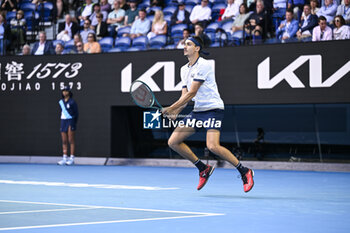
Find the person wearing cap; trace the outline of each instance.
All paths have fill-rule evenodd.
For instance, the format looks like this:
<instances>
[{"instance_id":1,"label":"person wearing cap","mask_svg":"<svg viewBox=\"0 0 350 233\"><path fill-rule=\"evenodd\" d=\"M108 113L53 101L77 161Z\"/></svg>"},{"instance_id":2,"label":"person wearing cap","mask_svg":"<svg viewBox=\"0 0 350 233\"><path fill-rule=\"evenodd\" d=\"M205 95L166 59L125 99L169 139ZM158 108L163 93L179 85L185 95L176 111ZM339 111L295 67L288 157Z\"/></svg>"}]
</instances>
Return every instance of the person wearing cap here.
<instances>
[{"instance_id":1,"label":"person wearing cap","mask_svg":"<svg viewBox=\"0 0 350 233\"><path fill-rule=\"evenodd\" d=\"M73 95L69 86L65 86L62 91L62 98L59 102L61 109L61 122L60 129L62 141L63 157L58 163L58 165L70 165L74 164L75 144L75 134L78 117L78 108L77 104L72 97ZM68 159L68 142L70 146L70 156Z\"/></svg>"},{"instance_id":2,"label":"person wearing cap","mask_svg":"<svg viewBox=\"0 0 350 233\"><path fill-rule=\"evenodd\" d=\"M220 145L220 131L224 114L224 103L219 94L215 78L215 73L212 62L201 57L200 54L207 54L202 50L203 46L203 42L200 37L195 36L187 38L184 48L184 54L188 59L188 63L181 67L180 73L182 84L182 93L180 98L170 106L162 109L163 115L171 120L176 120L179 114L189 101L194 100L194 107L191 113L184 118L178 123L178 127L174 130L168 141L169 146L175 151L185 158L191 161L199 169L199 183L196 190L202 189L215 169L215 166L207 165L200 160L184 142L184 140L196 132L197 129L204 128L206 131L206 144L208 149L213 153L219 156L230 163L237 168L241 175L243 182L243 187L245 192L249 192L252 188L254 184L253 178L254 174L253 170L243 166L235 156L227 149Z\"/></svg>"},{"instance_id":3,"label":"person wearing cap","mask_svg":"<svg viewBox=\"0 0 350 233\"><path fill-rule=\"evenodd\" d=\"M178 2L178 7L172 15L171 18L171 25L182 24L187 24L187 25L191 24L191 21L189 20L190 14L185 8L185 5L183 1L179 1L181 2Z\"/></svg>"}]
</instances>

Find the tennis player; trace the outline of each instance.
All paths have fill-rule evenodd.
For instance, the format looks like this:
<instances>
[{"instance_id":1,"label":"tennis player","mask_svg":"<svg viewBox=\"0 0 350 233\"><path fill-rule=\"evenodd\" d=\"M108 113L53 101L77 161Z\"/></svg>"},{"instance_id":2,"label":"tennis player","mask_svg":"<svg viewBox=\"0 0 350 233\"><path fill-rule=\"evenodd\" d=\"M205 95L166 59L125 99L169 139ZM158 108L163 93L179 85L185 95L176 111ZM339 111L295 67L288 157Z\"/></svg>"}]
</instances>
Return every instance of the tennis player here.
<instances>
[{"instance_id":1,"label":"tennis player","mask_svg":"<svg viewBox=\"0 0 350 233\"><path fill-rule=\"evenodd\" d=\"M215 124L195 124L194 127L183 124L174 130L168 141L169 146L175 151L185 158L191 161L199 169L199 183L197 189L200 190L205 185L215 168L215 166L206 165L198 158L184 142L184 140L196 132L199 126L203 125L206 130L206 144L208 149L212 152L230 163L237 168L240 173L242 178L244 191L249 192L252 188L254 184L253 178L254 174L253 170L243 166L235 156L227 149L220 145L220 132L221 124L216 124L218 122L222 122L224 114L224 104L219 94L215 78L215 74L213 69L208 60L201 57L203 42L201 38L196 36L186 39L184 47L184 55L187 56L189 62L181 68L182 94L180 98L169 107L163 108L162 113L167 117L172 120L176 119L178 115L191 99L195 102L193 111L181 121L185 123L188 119L191 122L195 121L208 122L214 122Z\"/></svg>"},{"instance_id":2,"label":"tennis player","mask_svg":"<svg viewBox=\"0 0 350 233\"><path fill-rule=\"evenodd\" d=\"M73 95L69 87L67 85L62 91L62 98L59 102L61 109L61 124L60 129L62 141L63 155L63 159L58 162L59 165L70 165L74 164L75 144L75 136L76 126L78 118L78 108L77 104L72 97ZM68 159L68 142L70 145L70 156Z\"/></svg>"}]
</instances>

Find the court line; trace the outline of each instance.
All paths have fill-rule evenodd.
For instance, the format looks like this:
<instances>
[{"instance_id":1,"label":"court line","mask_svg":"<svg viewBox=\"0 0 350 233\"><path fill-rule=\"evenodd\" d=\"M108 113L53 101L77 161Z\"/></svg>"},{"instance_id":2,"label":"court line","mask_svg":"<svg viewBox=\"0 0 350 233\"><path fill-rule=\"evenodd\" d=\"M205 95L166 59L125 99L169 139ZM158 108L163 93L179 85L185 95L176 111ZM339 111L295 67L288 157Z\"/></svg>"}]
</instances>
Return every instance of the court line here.
<instances>
[{"instance_id":1,"label":"court line","mask_svg":"<svg viewBox=\"0 0 350 233\"><path fill-rule=\"evenodd\" d=\"M6 200L0 200L0 202L18 203L35 204L49 205L66 206L72 206L81 207L86 209L91 208L111 209L124 210L146 211L155 212L178 213L187 214L191 214L193 215L180 216L168 217L146 218L137 219L115 220L107 221L85 222L72 223L62 224L40 225L33 226L11 227L4 228L0 228L0 231L8 230L31 229L39 228L62 227L67 226L90 225L99 224L118 223L127 222L150 221L161 220L178 219L187 218L204 217L221 216L226 214L218 213L211 213L193 212L185 211L163 210L152 209L130 208L121 207L101 206L84 205L70 204L55 203L41 202L20 201Z\"/></svg>"},{"instance_id":2,"label":"court line","mask_svg":"<svg viewBox=\"0 0 350 233\"><path fill-rule=\"evenodd\" d=\"M136 208L122 207L102 206L89 205L69 204L58 203L42 202L22 201L4 200L0 200L0 202L18 203L33 204L51 205L64 206L69 206L87 208L104 208L108 209L127 210L142 211L157 212L176 213L192 214L205 215L212 215L212 214L216 215L216 213L195 212L191 211L180 211L168 210L150 209ZM217 214L220 215L225 215L223 214Z\"/></svg>"},{"instance_id":3,"label":"court line","mask_svg":"<svg viewBox=\"0 0 350 233\"><path fill-rule=\"evenodd\" d=\"M35 181L25 181L5 180L0 180L0 183L5 184L11 184L30 185L34 185L55 186L67 187L84 188L91 188L112 189L119 189L140 190L156 191L161 190L176 190L180 188L174 187L170 187L166 188L150 186L140 186L122 185L102 184L97 184L79 183L75 183L55 182Z\"/></svg>"},{"instance_id":4,"label":"court line","mask_svg":"<svg viewBox=\"0 0 350 233\"><path fill-rule=\"evenodd\" d=\"M42 228L58 227L71 226L87 225L104 224L115 223L132 222L151 221L162 220L177 219L186 218L205 217L214 216L225 215L223 214L214 214L210 215L199 215L179 216L173 217L153 218L138 219L120 220L108 221L90 222L72 223L66 224L62 224L42 225L32 226L16 227L0 228L0 231L9 230L29 229Z\"/></svg>"},{"instance_id":5,"label":"court line","mask_svg":"<svg viewBox=\"0 0 350 233\"><path fill-rule=\"evenodd\" d=\"M55 209L39 210L35 210L19 211L2 212L0 212L0 215L13 214L31 213L48 212L66 211L77 210L86 210L95 209L99 209L99 207L93 207L95 208L89 207L91 208L85 207L81 207L83 208L75 208Z\"/></svg>"}]
</instances>

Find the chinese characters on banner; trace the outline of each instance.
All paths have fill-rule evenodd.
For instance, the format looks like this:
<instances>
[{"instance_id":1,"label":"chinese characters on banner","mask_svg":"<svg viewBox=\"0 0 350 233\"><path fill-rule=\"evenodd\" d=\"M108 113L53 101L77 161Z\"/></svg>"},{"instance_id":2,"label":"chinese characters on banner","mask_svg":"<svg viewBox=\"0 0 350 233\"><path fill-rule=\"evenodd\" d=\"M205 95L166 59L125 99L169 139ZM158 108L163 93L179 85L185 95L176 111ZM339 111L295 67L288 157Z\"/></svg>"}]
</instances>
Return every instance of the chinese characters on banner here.
<instances>
[{"instance_id":1,"label":"chinese characters on banner","mask_svg":"<svg viewBox=\"0 0 350 233\"><path fill-rule=\"evenodd\" d=\"M48 79L53 79L49 88L52 90L63 89L64 85L69 85L71 89L81 90L82 86L80 81L75 82L74 78L78 76L79 70L83 67L82 63L78 62L72 63L41 63L31 68L30 72L26 73L24 69L25 64L14 61L3 64L0 63L0 89L2 92L7 91L37 91L41 90L42 86L41 80ZM2 69L2 68L4 68L4 74Z\"/></svg>"}]
</instances>

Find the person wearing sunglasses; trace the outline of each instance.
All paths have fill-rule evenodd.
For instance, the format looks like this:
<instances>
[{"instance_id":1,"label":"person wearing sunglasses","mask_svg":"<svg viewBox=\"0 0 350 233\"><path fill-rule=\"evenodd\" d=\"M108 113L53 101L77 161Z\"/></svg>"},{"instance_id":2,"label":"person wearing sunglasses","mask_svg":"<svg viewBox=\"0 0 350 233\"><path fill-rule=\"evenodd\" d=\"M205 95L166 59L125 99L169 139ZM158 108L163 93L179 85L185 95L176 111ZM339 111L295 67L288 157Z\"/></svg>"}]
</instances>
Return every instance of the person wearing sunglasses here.
<instances>
[{"instance_id":1,"label":"person wearing sunglasses","mask_svg":"<svg viewBox=\"0 0 350 233\"><path fill-rule=\"evenodd\" d=\"M341 40L350 39L350 27L347 25L345 25L345 21L343 17L341 15L337 15L334 20L334 26L335 26L333 30L333 39L336 40Z\"/></svg>"}]
</instances>

